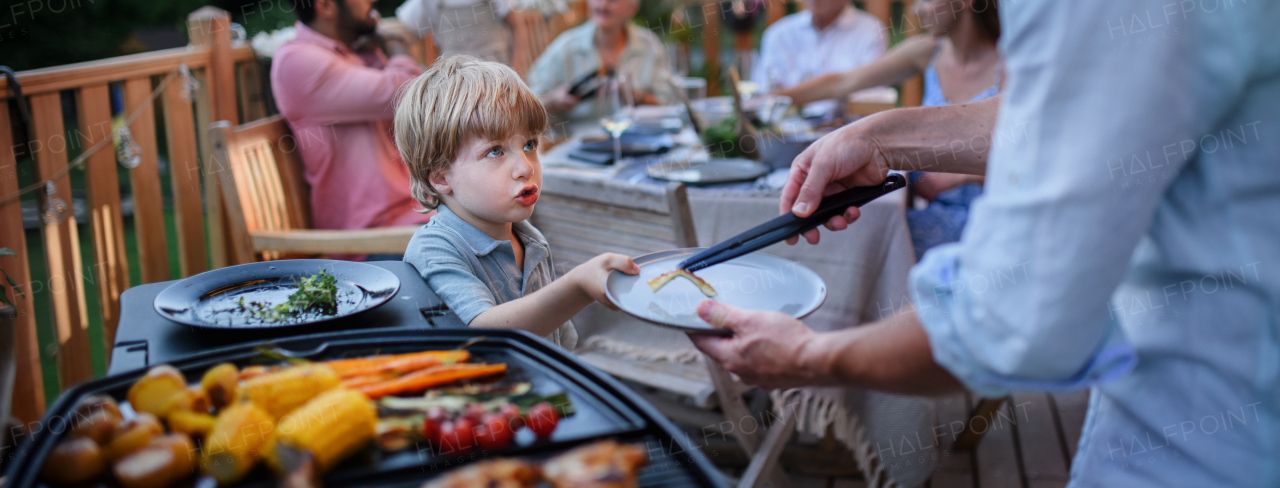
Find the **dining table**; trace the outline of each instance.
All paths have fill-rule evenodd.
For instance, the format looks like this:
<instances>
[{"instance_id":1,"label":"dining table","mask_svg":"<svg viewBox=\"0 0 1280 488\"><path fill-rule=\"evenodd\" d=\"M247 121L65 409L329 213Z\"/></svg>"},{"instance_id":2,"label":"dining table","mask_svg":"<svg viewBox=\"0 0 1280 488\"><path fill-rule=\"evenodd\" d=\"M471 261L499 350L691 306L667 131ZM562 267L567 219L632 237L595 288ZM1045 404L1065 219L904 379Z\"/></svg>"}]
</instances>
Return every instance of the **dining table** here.
<instances>
[{"instance_id":1,"label":"dining table","mask_svg":"<svg viewBox=\"0 0 1280 488\"><path fill-rule=\"evenodd\" d=\"M824 280L828 294L823 305L801 320L815 331L835 331L884 319L910 306L907 277L916 260L906 221L907 190L896 190L861 207L861 218L840 233L823 230L818 245L778 243L758 251L791 260L816 272ZM810 387L770 392L775 411L794 406L798 415L797 432L820 439L829 433L852 451L871 486L917 486L929 477L936 463L933 448L933 402L928 398L894 395L857 388L831 387ZM687 184L688 200L699 245L712 246L779 215L779 200L790 168L782 167L752 180L715 184ZM611 179L633 185L667 185L667 181L651 177L649 167L685 163L694 166L717 161L688 124L672 134L674 145L663 153L625 157L611 164L589 163L573 156L586 140L601 139L603 130L589 124L579 125L567 139L540 154L544 180L567 176ZM594 306L575 318L583 343L590 347L623 342L626 356L661 361L705 361L686 336L656 327L638 326L635 320L609 321L618 314ZM905 438L914 448L903 448ZM651 112L674 113L679 109Z\"/></svg>"}]
</instances>

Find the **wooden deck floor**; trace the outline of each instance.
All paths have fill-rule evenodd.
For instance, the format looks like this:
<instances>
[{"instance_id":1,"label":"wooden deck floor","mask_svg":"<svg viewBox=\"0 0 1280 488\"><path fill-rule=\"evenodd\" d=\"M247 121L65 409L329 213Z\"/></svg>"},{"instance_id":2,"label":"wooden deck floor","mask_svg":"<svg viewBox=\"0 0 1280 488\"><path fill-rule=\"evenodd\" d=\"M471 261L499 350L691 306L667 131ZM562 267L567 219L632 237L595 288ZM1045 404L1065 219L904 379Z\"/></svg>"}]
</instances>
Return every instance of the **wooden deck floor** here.
<instances>
[{"instance_id":1,"label":"wooden deck floor","mask_svg":"<svg viewBox=\"0 0 1280 488\"><path fill-rule=\"evenodd\" d=\"M1050 488L1066 486L1072 457L1075 453L1087 409L1088 391L1064 394L1018 393L1007 399L992 420L974 422L975 429L987 431L973 452L960 452L946 450L934 475L927 485L931 488ZM971 395L955 395L938 399L936 403L938 426L964 419L976 401Z\"/></svg>"},{"instance_id":2,"label":"wooden deck floor","mask_svg":"<svg viewBox=\"0 0 1280 488\"><path fill-rule=\"evenodd\" d=\"M987 421L975 421L974 428L985 433L975 449L968 452L952 451L950 435L940 439L943 454L933 476L924 486L931 488L1047 488L1062 487L1067 484L1071 459L1075 453L1087 409L1088 391L1065 394L1020 393L1007 398L998 412ZM832 452L828 449L789 446L780 461L786 466L795 488L862 488L867 485L855 472L850 454ZM936 426L948 426L965 419L978 400L971 395L955 395L936 399ZM747 460L739 454L715 459L730 479L735 482ZM733 451L734 445L718 446L722 453ZM947 427L939 427L940 431L951 432Z\"/></svg>"}]
</instances>

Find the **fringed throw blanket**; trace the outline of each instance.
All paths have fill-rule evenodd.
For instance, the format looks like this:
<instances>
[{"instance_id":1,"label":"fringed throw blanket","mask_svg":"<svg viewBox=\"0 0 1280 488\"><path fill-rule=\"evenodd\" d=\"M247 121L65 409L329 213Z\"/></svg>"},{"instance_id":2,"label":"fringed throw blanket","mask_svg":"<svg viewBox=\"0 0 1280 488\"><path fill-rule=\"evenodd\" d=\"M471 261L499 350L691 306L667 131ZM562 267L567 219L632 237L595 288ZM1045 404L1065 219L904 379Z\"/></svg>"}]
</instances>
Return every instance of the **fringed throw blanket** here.
<instances>
[{"instance_id":1,"label":"fringed throw blanket","mask_svg":"<svg viewBox=\"0 0 1280 488\"><path fill-rule=\"evenodd\" d=\"M869 487L916 487L928 479L942 454L935 446L932 427L934 416L932 402L925 398L901 396L851 388L823 388L813 387L771 392L775 413L781 415L781 406L793 406L797 415L797 431L818 437L825 436L829 429L835 439L852 451Z\"/></svg>"}]
</instances>

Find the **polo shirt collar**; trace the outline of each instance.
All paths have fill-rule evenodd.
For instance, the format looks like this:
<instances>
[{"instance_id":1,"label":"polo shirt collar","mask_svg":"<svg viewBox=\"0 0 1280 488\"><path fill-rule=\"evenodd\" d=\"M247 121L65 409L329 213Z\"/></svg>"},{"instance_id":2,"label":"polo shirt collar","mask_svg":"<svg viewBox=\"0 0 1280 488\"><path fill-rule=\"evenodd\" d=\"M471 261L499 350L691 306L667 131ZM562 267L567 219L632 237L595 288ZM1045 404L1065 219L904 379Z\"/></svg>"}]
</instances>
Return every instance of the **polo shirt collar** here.
<instances>
[{"instance_id":1,"label":"polo shirt collar","mask_svg":"<svg viewBox=\"0 0 1280 488\"><path fill-rule=\"evenodd\" d=\"M458 234L476 257L485 257L504 244L511 245L508 241L494 239L467 222L442 204L437 207L437 213L431 220ZM549 245L540 239L540 233L526 221L513 222L513 232L525 246L525 262L539 262L549 254L548 249Z\"/></svg>"},{"instance_id":2,"label":"polo shirt collar","mask_svg":"<svg viewBox=\"0 0 1280 488\"><path fill-rule=\"evenodd\" d=\"M347 53L351 52L350 48L340 41L331 38L312 29L300 21L295 21L295 36L294 41L321 46L327 48L332 49L340 53Z\"/></svg>"},{"instance_id":3,"label":"polo shirt collar","mask_svg":"<svg viewBox=\"0 0 1280 488\"><path fill-rule=\"evenodd\" d=\"M539 231L526 221L513 222L513 231L521 240L524 245L524 268L522 273L523 277L522 283L528 284L530 275L537 264L545 260L550 256L549 245Z\"/></svg>"}]
</instances>

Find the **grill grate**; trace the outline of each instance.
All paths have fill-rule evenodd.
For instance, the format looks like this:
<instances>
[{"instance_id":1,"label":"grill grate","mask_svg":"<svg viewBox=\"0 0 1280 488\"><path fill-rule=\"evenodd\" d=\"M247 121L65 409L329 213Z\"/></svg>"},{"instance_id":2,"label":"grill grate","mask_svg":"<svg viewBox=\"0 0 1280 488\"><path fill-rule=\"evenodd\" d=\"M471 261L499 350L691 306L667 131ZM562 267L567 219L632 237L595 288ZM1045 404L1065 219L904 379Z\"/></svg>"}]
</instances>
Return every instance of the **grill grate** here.
<instances>
[{"instance_id":1,"label":"grill grate","mask_svg":"<svg viewBox=\"0 0 1280 488\"><path fill-rule=\"evenodd\" d=\"M651 437L645 442L649 450L650 464L641 470L638 481L638 485L643 488L694 488L702 486L699 482L691 473L694 469L692 457L702 455L696 452L672 452L671 443L663 443Z\"/></svg>"}]
</instances>

